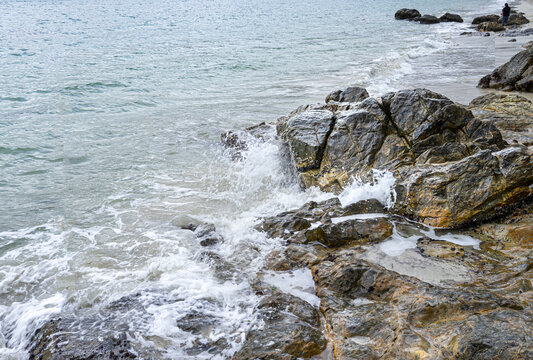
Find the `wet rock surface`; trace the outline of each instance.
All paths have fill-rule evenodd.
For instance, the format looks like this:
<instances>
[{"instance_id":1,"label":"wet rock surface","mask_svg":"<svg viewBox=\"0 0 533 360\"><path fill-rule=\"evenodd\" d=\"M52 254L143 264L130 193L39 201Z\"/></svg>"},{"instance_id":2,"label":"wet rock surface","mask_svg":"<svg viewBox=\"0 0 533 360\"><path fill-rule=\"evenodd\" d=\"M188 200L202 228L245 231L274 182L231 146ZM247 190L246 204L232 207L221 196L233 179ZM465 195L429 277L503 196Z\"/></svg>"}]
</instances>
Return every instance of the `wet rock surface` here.
<instances>
[{"instance_id":1,"label":"wet rock surface","mask_svg":"<svg viewBox=\"0 0 533 360\"><path fill-rule=\"evenodd\" d=\"M108 360L137 359L135 352L131 350L131 346L127 338L126 333L109 334L93 333L83 337L76 336L71 333L71 327L76 320L72 318L66 319L58 318L47 322L34 334L31 340L33 345L29 351L30 355L29 360L90 360L95 359Z\"/></svg>"},{"instance_id":2,"label":"wet rock surface","mask_svg":"<svg viewBox=\"0 0 533 360\"><path fill-rule=\"evenodd\" d=\"M242 347L234 356L233 360L256 359L269 359L290 360L300 358L307 358L319 354L325 349L327 341L322 331L318 309L305 301L292 295L273 290L262 298L256 308L254 323L248 332Z\"/></svg>"},{"instance_id":3,"label":"wet rock surface","mask_svg":"<svg viewBox=\"0 0 533 360\"><path fill-rule=\"evenodd\" d=\"M533 47L529 47L515 55L506 63L498 67L491 73L480 79L478 87L484 88L501 89L507 91L514 90L528 92L533 92Z\"/></svg>"},{"instance_id":4,"label":"wet rock surface","mask_svg":"<svg viewBox=\"0 0 533 360\"><path fill-rule=\"evenodd\" d=\"M482 236L484 240L479 249L450 242L445 232L436 232L429 239L427 228L381 212L382 206L375 200L359 202L343 208L334 198L320 203L308 203L301 208L266 219L258 228L268 232L269 236L291 238L308 230L291 228L291 221L305 217L318 228L325 225L348 208L352 208L351 215L366 215L370 218L388 220L403 238L417 237L415 248L400 255L375 257L368 254L380 254L379 245L390 238L386 237L372 243L347 243L340 247L333 243L327 244L321 243L291 244L267 257L266 269L284 272L304 267L311 269L320 303L319 310L325 322L325 335L332 348L331 357L335 359L376 359L381 358L430 359L521 359L533 356L529 343L533 340L530 318L533 314L530 303L533 298L533 264L530 258L533 239L530 235L533 216L533 199L526 200L512 212L494 222L471 228L467 232ZM429 282L403 273L419 274L436 271L442 280ZM467 272L468 276L457 276L456 269Z\"/></svg>"}]
</instances>

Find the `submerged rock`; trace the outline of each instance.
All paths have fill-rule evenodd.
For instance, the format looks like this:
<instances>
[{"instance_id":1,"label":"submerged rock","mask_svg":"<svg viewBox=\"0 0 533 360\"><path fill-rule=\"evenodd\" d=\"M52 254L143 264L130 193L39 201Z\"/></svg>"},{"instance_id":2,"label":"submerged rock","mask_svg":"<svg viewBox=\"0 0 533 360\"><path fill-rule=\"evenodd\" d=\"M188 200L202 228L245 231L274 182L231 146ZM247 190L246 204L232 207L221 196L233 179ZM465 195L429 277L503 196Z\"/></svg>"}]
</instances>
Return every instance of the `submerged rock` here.
<instances>
[{"instance_id":1,"label":"submerged rock","mask_svg":"<svg viewBox=\"0 0 533 360\"><path fill-rule=\"evenodd\" d=\"M217 244L224 241L223 237L217 232L214 224L206 223L193 222L181 226L182 229L192 231L198 240L201 246L209 246Z\"/></svg>"},{"instance_id":2,"label":"submerged rock","mask_svg":"<svg viewBox=\"0 0 533 360\"><path fill-rule=\"evenodd\" d=\"M432 15L429 15L425 14L425 15L418 17L412 20L419 22L421 24L436 24L440 22L439 18L436 17Z\"/></svg>"},{"instance_id":3,"label":"submerged rock","mask_svg":"<svg viewBox=\"0 0 533 360\"><path fill-rule=\"evenodd\" d=\"M115 334L111 333L105 333L98 331L90 332L86 331L83 337L73 332L72 328L78 320L73 318L57 318L47 322L39 329L35 333L32 337L29 360L72 360L89 359L116 360L137 359L137 357L132 349L125 332L121 332L117 330ZM83 323L76 325L83 326Z\"/></svg>"},{"instance_id":4,"label":"submerged rock","mask_svg":"<svg viewBox=\"0 0 533 360\"><path fill-rule=\"evenodd\" d=\"M398 10L395 14L395 19L398 20L411 20L421 16L420 12L419 11L415 9L410 9L405 8Z\"/></svg>"},{"instance_id":5,"label":"submerged rock","mask_svg":"<svg viewBox=\"0 0 533 360\"><path fill-rule=\"evenodd\" d=\"M490 74L482 78L479 82L478 87L485 88L501 89L507 91L517 90L518 91L533 92L533 47L529 47L515 55L506 63L498 67Z\"/></svg>"},{"instance_id":6,"label":"submerged rock","mask_svg":"<svg viewBox=\"0 0 533 360\"><path fill-rule=\"evenodd\" d=\"M461 16L457 14L446 13L439 18L440 22L455 22L462 23L463 21L462 17Z\"/></svg>"}]
</instances>

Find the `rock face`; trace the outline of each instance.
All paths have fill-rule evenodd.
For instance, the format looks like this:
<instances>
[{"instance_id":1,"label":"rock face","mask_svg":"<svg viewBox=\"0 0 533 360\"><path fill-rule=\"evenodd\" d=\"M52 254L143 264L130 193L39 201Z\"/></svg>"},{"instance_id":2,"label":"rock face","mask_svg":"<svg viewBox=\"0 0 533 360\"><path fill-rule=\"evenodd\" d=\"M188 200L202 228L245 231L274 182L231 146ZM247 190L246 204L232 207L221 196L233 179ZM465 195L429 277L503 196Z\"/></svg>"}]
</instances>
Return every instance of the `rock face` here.
<instances>
[{"instance_id":1,"label":"rock face","mask_svg":"<svg viewBox=\"0 0 533 360\"><path fill-rule=\"evenodd\" d=\"M533 180L530 150L521 147L507 148L499 130L490 122L475 118L471 111L439 94L423 89L415 89L386 94L381 99L367 98L343 108L335 108L329 105L317 105L301 108L278 121L278 134L287 146L296 169L305 187L316 186L329 191L340 191L355 175L367 180L372 168L393 171L397 181L395 187L397 198L393 211L397 213L428 224L441 227L455 227L485 216L529 193L529 186ZM479 182L485 184L479 189Z\"/></svg>"},{"instance_id":2,"label":"rock face","mask_svg":"<svg viewBox=\"0 0 533 360\"><path fill-rule=\"evenodd\" d=\"M505 27L503 25L499 24L496 22L484 22L480 24L479 24L477 28L478 31L485 32L496 32L505 31Z\"/></svg>"},{"instance_id":3,"label":"rock face","mask_svg":"<svg viewBox=\"0 0 533 360\"><path fill-rule=\"evenodd\" d=\"M485 88L501 89L507 91L517 90L518 91L533 92L533 46L526 49L513 56L510 61L498 67L490 74L482 78L479 82L478 87Z\"/></svg>"},{"instance_id":4,"label":"rock face","mask_svg":"<svg viewBox=\"0 0 533 360\"><path fill-rule=\"evenodd\" d=\"M427 14L420 17L418 17L414 19L413 20L418 22L422 24L436 24L440 22L438 18L432 15L427 15Z\"/></svg>"},{"instance_id":5,"label":"rock face","mask_svg":"<svg viewBox=\"0 0 533 360\"><path fill-rule=\"evenodd\" d=\"M524 359L533 355L527 344L533 340L528 323L532 311L523 311L523 305L518 301L509 300L490 293L471 289L449 289L430 285L414 278L403 276L358 259L354 253L345 253L311 267L321 302L320 308L327 320L328 335L333 346L335 359L378 359L382 358L413 359Z\"/></svg>"},{"instance_id":6,"label":"rock face","mask_svg":"<svg viewBox=\"0 0 533 360\"><path fill-rule=\"evenodd\" d=\"M455 22L462 23L463 21L462 17L461 16L457 14L446 13L439 18L440 22Z\"/></svg>"},{"instance_id":7,"label":"rock face","mask_svg":"<svg viewBox=\"0 0 533 360\"><path fill-rule=\"evenodd\" d=\"M500 18L500 16L496 15L484 15L486 16L475 17L472 22L473 25L482 24L480 23L489 22L498 22L498 21Z\"/></svg>"},{"instance_id":8,"label":"rock face","mask_svg":"<svg viewBox=\"0 0 533 360\"><path fill-rule=\"evenodd\" d=\"M478 118L484 122L491 122L501 131L504 141L510 144L522 144L526 146L533 146L533 105L530 100L515 94L501 94L491 93L477 98L471 101L468 108Z\"/></svg>"},{"instance_id":9,"label":"rock face","mask_svg":"<svg viewBox=\"0 0 533 360\"><path fill-rule=\"evenodd\" d=\"M419 11L415 9L410 9L405 8L398 10L395 14L395 19L398 20L411 20L415 18L420 17L421 15Z\"/></svg>"}]
</instances>

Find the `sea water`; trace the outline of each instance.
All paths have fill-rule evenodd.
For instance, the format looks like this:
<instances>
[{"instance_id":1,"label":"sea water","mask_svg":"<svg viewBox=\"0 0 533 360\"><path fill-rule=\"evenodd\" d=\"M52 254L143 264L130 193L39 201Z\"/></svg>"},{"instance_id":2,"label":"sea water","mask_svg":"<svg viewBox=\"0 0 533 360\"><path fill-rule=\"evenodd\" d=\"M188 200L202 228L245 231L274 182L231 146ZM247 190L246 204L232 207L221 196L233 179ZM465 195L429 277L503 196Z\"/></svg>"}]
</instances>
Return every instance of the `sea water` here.
<instances>
[{"instance_id":1,"label":"sea water","mask_svg":"<svg viewBox=\"0 0 533 360\"><path fill-rule=\"evenodd\" d=\"M492 38L458 36L477 14L499 13L500 3L477 0L440 2L417 0L406 3L389 0L367 1L283 0L261 1L225 0L153 1L6 0L0 3L0 358L26 359L30 335L50 318L62 313L82 320L96 317L112 302L136 293L144 312L113 314L115 322L127 324L129 340L137 354L160 358L228 358L237 350L249 324L256 298L249 284L267 253L281 244L252 229L260 218L332 196L313 189L302 191L281 162L276 142L251 146L240 163L225 155L219 141L221 132L275 119L302 104L322 101L330 91L352 85L365 86L373 96L407 87L422 86L438 91L445 88L452 99L465 102L477 91L448 91L455 83L474 90L478 79L493 68ZM210 338L225 337L231 346L223 353L188 355L193 336L179 328L176 322L192 310L216 318ZM212 249L233 268L233 277L222 279L200 255L204 251L190 231L175 226L187 219L213 223L225 241ZM461 14L466 22L427 26L393 19L396 9L409 6L439 16L448 11ZM393 202L390 176L382 175L374 187L355 182L341 197L344 204L370 197Z\"/></svg>"}]
</instances>

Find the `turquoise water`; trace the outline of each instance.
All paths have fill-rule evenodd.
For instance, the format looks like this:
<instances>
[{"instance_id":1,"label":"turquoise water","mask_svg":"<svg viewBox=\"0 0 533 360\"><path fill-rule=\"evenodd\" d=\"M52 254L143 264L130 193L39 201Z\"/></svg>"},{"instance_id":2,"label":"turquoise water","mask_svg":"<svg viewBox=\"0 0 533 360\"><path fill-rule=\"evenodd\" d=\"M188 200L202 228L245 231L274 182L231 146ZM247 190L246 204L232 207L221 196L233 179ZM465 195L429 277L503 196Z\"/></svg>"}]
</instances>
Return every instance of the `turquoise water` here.
<instances>
[{"instance_id":1,"label":"turquoise water","mask_svg":"<svg viewBox=\"0 0 533 360\"><path fill-rule=\"evenodd\" d=\"M0 236L0 318L3 343L0 355L24 358L29 334L49 317L57 313L74 313L81 318L97 312L115 299L146 289L157 289L158 295L178 292L186 299L169 307L148 306L155 295L147 295L148 317L134 321L125 316L136 350L160 358L187 358L188 338L175 324L175 320L200 303L225 321L214 333L226 335L233 345L220 358L230 356L237 348L255 299L245 277L260 266L264 253L280 245L251 230L257 217L275 213L327 195L315 191L301 192L279 163L276 143L252 149L243 163L233 163L218 145L221 132L275 119L302 104L321 101L332 90L354 84L367 87L373 95L412 86L423 86L438 90L457 83L471 89L495 64L490 52L491 38L462 39L458 35L476 14L499 11L499 7L480 0L437 2L424 0L410 1L408 6L439 16L447 11L461 13L466 23L428 26L393 20L396 9L406 6L392 0L366 1L281 0L265 1L218 0L176 1L4 1L0 2ZM237 268L234 280L222 283L197 255L202 250L190 233L175 226L186 216L214 223L227 240L215 250ZM461 94L449 93L454 100L461 100Z\"/></svg>"}]
</instances>

